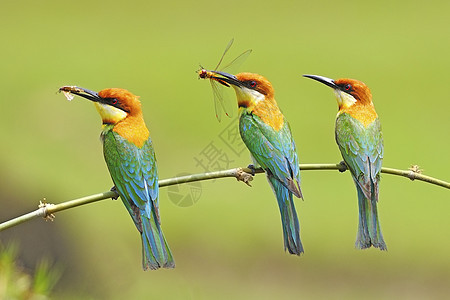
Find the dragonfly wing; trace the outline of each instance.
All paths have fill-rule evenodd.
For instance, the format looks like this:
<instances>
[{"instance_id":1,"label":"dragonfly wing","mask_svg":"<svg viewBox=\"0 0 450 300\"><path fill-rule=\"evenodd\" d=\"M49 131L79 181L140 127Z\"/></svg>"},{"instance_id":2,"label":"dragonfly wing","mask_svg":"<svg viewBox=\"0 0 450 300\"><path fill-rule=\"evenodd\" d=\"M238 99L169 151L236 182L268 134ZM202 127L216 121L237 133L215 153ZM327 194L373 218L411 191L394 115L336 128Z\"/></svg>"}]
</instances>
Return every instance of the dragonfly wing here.
<instances>
[{"instance_id":1,"label":"dragonfly wing","mask_svg":"<svg viewBox=\"0 0 450 300\"><path fill-rule=\"evenodd\" d=\"M223 89L221 89L218 85L220 84L215 81L211 79L210 80L211 86L213 91L214 101L214 102L216 117L218 120L220 122L222 118L222 107L221 102L223 102Z\"/></svg>"},{"instance_id":2,"label":"dragonfly wing","mask_svg":"<svg viewBox=\"0 0 450 300\"><path fill-rule=\"evenodd\" d=\"M222 62L223 60L223 59L228 51L231 47L234 41L234 38L232 38L229 42L224 51L215 69L213 70L217 70Z\"/></svg>"},{"instance_id":3,"label":"dragonfly wing","mask_svg":"<svg viewBox=\"0 0 450 300\"><path fill-rule=\"evenodd\" d=\"M236 73L238 69L242 64L248 57L252 51L252 49L249 49L241 54L228 64L224 67L219 70L226 72L227 73L234 74Z\"/></svg>"}]
</instances>

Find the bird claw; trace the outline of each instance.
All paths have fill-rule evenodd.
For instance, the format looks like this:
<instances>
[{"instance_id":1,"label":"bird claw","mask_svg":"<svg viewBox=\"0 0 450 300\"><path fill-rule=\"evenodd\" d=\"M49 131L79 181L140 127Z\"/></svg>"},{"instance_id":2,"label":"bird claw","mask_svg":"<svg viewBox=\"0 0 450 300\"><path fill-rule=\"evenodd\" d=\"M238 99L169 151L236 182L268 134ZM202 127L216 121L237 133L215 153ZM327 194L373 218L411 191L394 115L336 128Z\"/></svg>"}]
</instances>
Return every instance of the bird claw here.
<instances>
[{"instance_id":1,"label":"bird claw","mask_svg":"<svg viewBox=\"0 0 450 300\"><path fill-rule=\"evenodd\" d=\"M117 192L117 190L116 186L113 186L110 190L110 191L115 192L116 192L117 195L110 198L113 200L117 200L119 196Z\"/></svg>"},{"instance_id":2,"label":"bird claw","mask_svg":"<svg viewBox=\"0 0 450 300\"><path fill-rule=\"evenodd\" d=\"M245 172L240 168L239 168L236 173L236 177L237 181L241 181L245 183L246 184L251 187L251 185L250 183L253 179L254 173L252 174L248 174L250 173Z\"/></svg>"},{"instance_id":3,"label":"bird claw","mask_svg":"<svg viewBox=\"0 0 450 300\"><path fill-rule=\"evenodd\" d=\"M251 173L249 173L253 176L255 176L256 172L256 167L252 164L250 164L246 167L251 170Z\"/></svg>"},{"instance_id":4,"label":"bird claw","mask_svg":"<svg viewBox=\"0 0 450 300\"><path fill-rule=\"evenodd\" d=\"M348 170L348 168L347 164L343 161L342 161L338 164L339 168L339 172L343 173L344 172Z\"/></svg>"}]
</instances>

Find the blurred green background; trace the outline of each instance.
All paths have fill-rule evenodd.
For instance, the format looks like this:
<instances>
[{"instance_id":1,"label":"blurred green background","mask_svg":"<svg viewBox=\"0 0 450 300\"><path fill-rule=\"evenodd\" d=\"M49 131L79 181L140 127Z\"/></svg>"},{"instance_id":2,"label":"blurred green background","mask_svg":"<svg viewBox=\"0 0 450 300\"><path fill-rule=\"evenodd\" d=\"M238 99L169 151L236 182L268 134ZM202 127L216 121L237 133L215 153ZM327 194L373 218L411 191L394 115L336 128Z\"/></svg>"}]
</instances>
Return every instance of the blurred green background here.
<instances>
[{"instance_id":1,"label":"blurred green background","mask_svg":"<svg viewBox=\"0 0 450 300\"><path fill-rule=\"evenodd\" d=\"M57 90L61 85L77 85L97 91L109 87L123 87L141 96L145 116L157 153L160 178L169 178L181 173L199 173L204 171L197 161L212 143L230 159L229 167L246 166L250 161L246 151L236 155L219 137L228 126L233 126L231 119L216 121L209 82L198 80L196 72L200 63L209 69L215 66L228 41L234 36L235 42L226 59L230 60L250 47L254 51L239 70L264 74L274 85L277 101L291 124L302 163L338 163L341 159L333 138L337 105L331 89L300 75L317 74L333 78L348 77L362 80L371 88L383 128L385 145L384 166L406 169L412 164L419 164L428 175L449 181L450 126L448 89L450 62L450 1L250 1L198 1L2 1L0 13L2 66L0 76L1 95L0 216L3 221L34 209L41 199L56 203L108 190L112 184L104 162L99 137L101 120L91 103L78 98L69 103ZM333 171L304 171L301 184L306 201L296 200L305 255L299 258L284 253L279 212L273 195L264 176L256 176L252 189L233 179L217 180L190 187L201 195L196 204L184 207L173 203L173 194L188 195L190 186L179 187L181 191L161 189L160 205L164 231L177 263L176 269L143 272L141 268L141 243L135 228L121 202L108 200L59 213L54 223L35 220L0 233L1 243L17 242L19 263L31 272L42 258L48 258L63 274L54 291L54 297L60 299L139 299L155 297L204 299L257 298L435 298L448 296L450 275L450 194L446 189L389 175L382 176L379 213L388 253L373 249L358 251L354 249L357 225L357 198L350 174Z\"/></svg>"}]
</instances>

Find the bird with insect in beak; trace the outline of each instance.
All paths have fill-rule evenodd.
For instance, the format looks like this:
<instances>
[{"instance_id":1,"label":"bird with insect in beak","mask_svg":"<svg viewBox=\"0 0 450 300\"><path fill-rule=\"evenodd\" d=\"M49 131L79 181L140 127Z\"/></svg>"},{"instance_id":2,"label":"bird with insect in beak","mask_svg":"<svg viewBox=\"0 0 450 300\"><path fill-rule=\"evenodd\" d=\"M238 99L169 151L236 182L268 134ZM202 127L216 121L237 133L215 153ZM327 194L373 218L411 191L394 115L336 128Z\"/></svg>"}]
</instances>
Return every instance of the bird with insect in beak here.
<instances>
[{"instance_id":1,"label":"bird with insect in beak","mask_svg":"<svg viewBox=\"0 0 450 300\"><path fill-rule=\"evenodd\" d=\"M64 86L59 89L71 100L74 94L93 101L102 119L103 127L101 138L103 145L104 157L116 190L133 220L136 227L141 235L142 243L142 261L144 269L172 268L175 266L172 254L166 241L161 228L159 212L158 197L159 192L157 167L155 154L148 130L144 121L139 97L124 89L115 88L105 89L97 93L83 88L72 86Z\"/></svg>"},{"instance_id":2,"label":"bird with insect in beak","mask_svg":"<svg viewBox=\"0 0 450 300\"><path fill-rule=\"evenodd\" d=\"M350 171L357 190L359 210L359 221L357 237L355 245L357 249L364 249L373 246L382 250L387 250L382 234L378 216L377 204L378 200L380 175L384 150L383 149L383 141L380 122L372 101L372 95L369 88L361 81L346 78L334 80L322 76L312 75L302 75L318 81L332 88L336 95L339 109L335 125L335 137L343 158Z\"/></svg>"},{"instance_id":3,"label":"bird with insect in beak","mask_svg":"<svg viewBox=\"0 0 450 300\"><path fill-rule=\"evenodd\" d=\"M281 112L274 97L274 90L271 83L263 76L251 73L241 73L234 75L218 71L208 71L206 78L217 81L225 86L234 88L237 98L239 110L239 126L240 134L252 157L255 164L260 165L264 170L268 180L276 196L281 216L285 250L292 254L299 255L304 252L300 237L300 227L292 195L303 198L300 186L300 178L299 163L295 144L289 124Z\"/></svg>"}]
</instances>

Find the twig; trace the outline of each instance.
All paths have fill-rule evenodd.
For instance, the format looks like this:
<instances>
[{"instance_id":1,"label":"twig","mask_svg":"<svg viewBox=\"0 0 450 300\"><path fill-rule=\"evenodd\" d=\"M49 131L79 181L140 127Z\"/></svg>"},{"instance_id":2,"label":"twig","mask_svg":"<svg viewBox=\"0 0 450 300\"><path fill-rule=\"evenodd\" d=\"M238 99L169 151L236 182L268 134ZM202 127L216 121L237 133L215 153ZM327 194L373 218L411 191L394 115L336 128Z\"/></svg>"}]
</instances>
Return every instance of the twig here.
<instances>
[{"instance_id":1,"label":"twig","mask_svg":"<svg viewBox=\"0 0 450 300\"><path fill-rule=\"evenodd\" d=\"M98 201L111 198L117 198L118 194L115 190L109 191L80 198L57 204L40 203L39 209L21 216L15 218L0 224L0 231L1 231L38 217L42 217L48 220L53 220L53 213ZM261 168L252 169L248 168L238 168L213 172L203 173L161 180L159 182L159 187L163 187L191 182L207 180L228 177L233 177L249 185L252 179L252 175L256 174L265 173ZM381 172L383 173L406 177L412 180L419 180L450 189L450 183L445 181L421 174L421 170L415 165L408 170L402 170L382 167ZM347 171L347 167L344 162L336 164L300 164L301 171L312 170L338 170L341 172Z\"/></svg>"}]
</instances>

